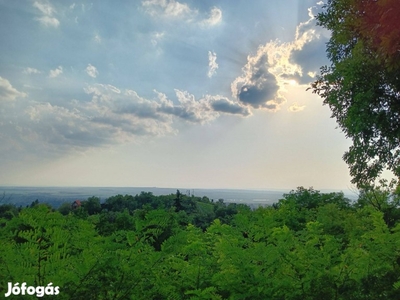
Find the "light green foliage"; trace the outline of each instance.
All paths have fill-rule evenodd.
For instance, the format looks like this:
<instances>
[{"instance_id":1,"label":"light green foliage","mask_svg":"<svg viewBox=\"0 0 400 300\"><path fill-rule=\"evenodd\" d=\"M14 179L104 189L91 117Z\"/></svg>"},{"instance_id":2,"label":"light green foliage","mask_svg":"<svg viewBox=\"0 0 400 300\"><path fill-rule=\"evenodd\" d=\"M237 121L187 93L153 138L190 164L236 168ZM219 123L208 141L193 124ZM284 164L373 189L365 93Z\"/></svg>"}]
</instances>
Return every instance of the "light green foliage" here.
<instances>
[{"instance_id":1,"label":"light green foliage","mask_svg":"<svg viewBox=\"0 0 400 300\"><path fill-rule=\"evenodd\" d=\"M135 199L128 196L117 197L117 207L124 207L122 211L104 210L89 216L72 213L65 216L40 204L17 211L8 219L2 218L0 253L0 292L4 293L8 282L26 282L30 285L45 285L51 282L60 288L58 299L263 299L293 300L348 299L397 299L400 279L400 224L396 220L398 190L388 192L381 187L361 193L359 200L353 205L339 193L323 194L312 189L299 188L284 196L277 205L253 210L226 206L221 202L214 203L192 199L203 211L194 210L191 214L185 211L186 196L181 196L181 209L177 212L174 206L161 204L157 209L144 205L130 212L125 203ZM221 214L223 220L215 219L206 228L190 223L196 214L209 214L219 209L228 213L233 208L238 211L226 218L227 214ZM385 215L387 207L391 207L393 222L388 223ZM155 203L161 199L150 195L142 195ZM175 195L162 198L171 204ZM189 223L183 224L183 214ZM377 198L369 199L370 195L376 194ZM188 209L196 208L188 202Z\"/></svg>"},{"instance_id":2,"label":"light green foliage","mask_svg":"<svg viewBox=\"0 0 400 300\"><path fill-rule=\"evenodd\" d=\"M178 225L177 224L174 215L170 212L163 210L151 210L143 215L139 212L135 214L136 218L134 218L135 224L135 230L137 233L137 237L139 241L146 242L153 246L157 251L160 251L162 243L168 238L175 233Z\"/></svg>"},{"instance_id":3,"label":"light green foliage","mask_svg":"<svg viewBox=\"0 0 400 300\"><path fill-rule=\"evenodd\" d=\"M23 280L31 285L46 285L50 282L56 283L61 286L77 282L90 267L91 258L96 256L97 235L93 227L88 222L74 218L72 215L64 217L59 212L53 212L45 205L38 205L32 208L23 209L20 214L9 222L2 230L2 242L0 246L0 284L3 289L7 282L19 282Z\"/></svg>"}]
</instances>

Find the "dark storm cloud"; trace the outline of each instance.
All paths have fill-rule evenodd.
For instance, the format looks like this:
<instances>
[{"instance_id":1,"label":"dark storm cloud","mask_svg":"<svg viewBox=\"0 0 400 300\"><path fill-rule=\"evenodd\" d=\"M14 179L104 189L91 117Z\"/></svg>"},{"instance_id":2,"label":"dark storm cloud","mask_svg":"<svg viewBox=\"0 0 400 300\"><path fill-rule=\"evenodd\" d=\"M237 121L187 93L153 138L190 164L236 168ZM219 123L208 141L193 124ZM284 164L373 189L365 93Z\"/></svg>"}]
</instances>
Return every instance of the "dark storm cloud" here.
<instances>
[{"instance_id":1,"label":"dark storm cloud","mask_svg":"<svg viewBox=\"0 0 400 300\"><path fill-rule=\"evenodd\" d=\"M243 70L243 74L234 81L231 86L233 95L244 105L248 105L254 108L265 108L269 109L271 106L271 102L279 98L278 93L279 88L276 77L268 70L270 66L268 62L268 54L264 47L260 47L256 55L248 57L248 61Z\"/></svg>"},{"instance_id":2,"label":"dark storm cloud","mask_svg":"<svg viewBox=\"0 0 400 300\"><path fill-rule=\"evenodd\" d=\"M319 73L320 68L325 65L329 63L325 50L328 38L324 36L319 36L309 42L304 44L302 48L293 50L290 57L290 62L299 65L301 68L301 75L297 73L293 78L301 84L306 84L310 83L314 79L310 76L314 73Z\"/></svg>"},{"instance_id":3,"label":"dark storm cloud","mask_svg":"<svg viewBox=\"0 0 400 300\"><path fill-rule=\"evenodd\" d=\"M218 98L220 99L215 99L212 101L210 101L211 106L214 111L221 112L229 114L239 115L243 116L247 116L251 115L249 108L234 102L233 102L228 99L224 98Z\"/></svg>"},{"instance_id":4,"label":"dark storm cloud","mask_svg":"<svg viewBox=\"0 0 400 300\"><path fill-rule=\"evenodd\" d=\"M279 89L275 79L270 81L270 82L259 85L255 85L247 84L241 87L237 95L238 99L244 104L248 104L255 108L259 108L266 107L267 103L266 102L275 98L276 97L276 93Z\"/></svg>"},{"instance_id":5,"label":"dark storm cloud","mask_svg":"<svg viewBox=\"0 0 400 300\"><path fill-rule=\"evenodd\" d=\"M208 118L204 116L202 116L201 112L180 106L162 106L157 110L160 112L164 114L171 115L175 117L179 118L188 122L195 123L201 123L208 120Z\"/></svg>"},{"instance_id":6,"label":"dark storm cloud","mask_svg":"<svg viewBox=\"0 0 400 300\"><path fill-rule=\"evenodd\" d=\"M161 100L161 106L159 110L164 113L172 115L186 121L193 123L205 123L218 118L220 114L231 114L243 116L247 116L251 114L249 109L240 103L232 101L225 97L218 95L207 95L197 101L194 96L187 92L178 90L175 90L177 98L179 103L175 105L172 101L168 100L164 94L159 93L159 97Z\"/></svg>"}]
</instances>

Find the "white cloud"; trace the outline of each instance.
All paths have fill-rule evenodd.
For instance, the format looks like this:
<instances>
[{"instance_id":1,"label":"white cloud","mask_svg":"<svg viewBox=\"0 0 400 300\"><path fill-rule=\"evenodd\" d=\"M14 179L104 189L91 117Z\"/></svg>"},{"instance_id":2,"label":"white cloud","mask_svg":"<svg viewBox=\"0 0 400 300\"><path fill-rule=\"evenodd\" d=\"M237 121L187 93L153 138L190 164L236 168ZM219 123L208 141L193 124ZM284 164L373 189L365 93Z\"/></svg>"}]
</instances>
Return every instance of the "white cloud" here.
<instances>
[{"instance_id":1,"label":"white cloud","mask_svg":"<svg viewBox=\"0 0 400 300\"><path fill-rule=\"evenodd\" d=\"M25 74L38 74L42 73L38 70L34 68L26 67L28 68L25 68L22 72Z\"/></svg>"},{"instance_id":2,"label":"white cloud","mask_svg":"<svg viewBox=\"0 0 400 300\"><path fill-rule=\"evenodd\" d=\"M186 91L175 89L176 96L178 100L179 104L173 107L172 114L184 120L194 123L200 123L202 124L216 119L220 115L210 108L208 100L204 98L197 101L194 96Z\"/></svg>"},{"instance_id":3,"label":"white cloud","mask_svg":"<svg viewBox=\"0 0 400 300\"><path fill-rule=\"evenodd\" d=\"M198 123L202 124L213 120L220 116L221 113L234 114L244 116L250 115L250 111L246 107L239 103L230 100L225 97L217 95L207 95L197 100L195 96L186 91L175 89L177 103L171 100L164 94L158 91L154 91L157 95L157 99L151 100L140 97L135 91L127 90L123 91L112 85L96 84L85 88L85 92L93 95L91 105L102 108L101 110L103 114L117 114L126 117L130 115L140 119L146 119L164 123L170 127L173 121L180 120L186 121L192 123Z\"/></svg>"},{"instance_id":4,"label":"white cloud","mask_svg":"<svg viewBox=\"0 0 400 300\"><path fill-rule=\"evenodd\" d=\"M100 35L97 33L96 32L93 38L93 40L97 43L101 43L102 40Z\"/></svg>"},{"instance_id":5,"label":"white cloud","mask_svg":"<svg viewBox=\"0 0 400 300\"><path fill-rule=\"evenodd\" d=\"M222 21L222 12L219 8L215 7L213 7L210 12L210 14L209 18L207 18L201 21L201 24L208 27L217 25L218 24Z\"/></svg>"},{"instance_id":6,"label":"white cloud","mask_svg":"<svg viewBox=\"0 0 400 300\"><path fill-rule=\"evenodd\" d=\"M59 151L69 150L73 148L91 147L106 144L105 140L111 133L101 126L94 124L89 120L87 115L78 109L74 108L68 108L47 103L39 103L35 102L25 109L25 113L29 118L30 122L25 130L31 138L37 141L46 142L42 146L50 148L55 147Z\"/></svg>"},{"instance_id":7,"label":"white cloud","mask_svg":"<svg viewBox=\"0 0 400 300\"><path fill-rule=\"evenodd\" d=\"M128 142L150 136L160 136L170 133L174 133L172 126L172 117L152 115L151 112L158 102L141 98L133 91L122 91L111 85L96 84L85 89L88 94L92 96L90 102L74 100L58 105L47 102L30 101L28 106L22 110L25 115L18 124L22 130L12 133L17 135L16 138L38 144L40 148L55 154L73 150L82 150Z\"/></svg>"},{"instance_id":8,"label":"white cloud","mask_svg":"<svg viewBox=\"0 0 400 300\"><path fill-rule=\"evenodd\" d=\"M208 67L209 65L209 70L207 76L210 78L215 74L217 69L218 69L218 65L216 61L217 57L216 53L214 52L208 51L208 56L209 62Z\"/></svg>"},{"instance_id":9,"label":"white cloud","mask_svg":"<svg viewBox=\"0 0 400 300\"><path fill-rule=\"evenodd\" d=\"M311 71L307 73L308 76L312 78L315 78L317 74L317 72L311 72Z\"/></svg>"},{"instance_id":10,"label":"white cloud","mask_svg":"<svg viewBox=\"0 0 400 300\"><path fill-rule=\"evenodd\" d=\"M199 10L191 8L187 5L174 0L146 0L142 2L142 6L147 13L153 17L161 17L171 19L180 19L184 20L188 22L193 22L201 26L205 27L209 27L214 26L220 23L222 19L222 11L216 7L212 7L208 16L204 18L201 16L199 16Z\"/></svg>"},{"instance_id":11,"label":"white cloud","mask_svg":"<svg viewBox=\"0 0 400 300\"><path fill-rule=\"evenodd\" d=\"M309 84L321 66L328 64L328 60L325 51L321 51L321 49L325 49L326 43L328 42L330 35L329 31L317 26L315 16L324 4L320 2L316 5L308 9L309 20L298 25L296 29L296 34L291 53L290 54L290 62L298 66L298 71L294 74L293 78L302 84Z\"/></svg>"},{"instance_id":12,"label":"white cloud","mask_svg":"<svg viewBox=\"0 0 400 300\"><path fill-rule=\"evenodd\" d=\"M90 3L90 4L86 6L85 4L81 4L81 8L82 12L86 12L91 10L93 7L93 3Z\"/></svg>"},{"instance_id":13,"label":"white cloud","mask_svg":"<svg viewBox=\"0 0 400 300\"><path fill-rule=\"evenodd\" d=\"M187 4L183 4L177 1L173 0L146 0L142 2L142 6L146 9L144 10L152 16L161 16L174 18L177 17L190 18L198 13L196 12L198 11L190 9Z\"/></svg>"},{"instance_id":14,"label":"white cloud","mask_svg":"<svg viewBox=\"0 0 400 300\"><path fill-rule=\"evenodd\" d=\"M43 88L35 86L30 85L28 84L24 84L23 87L26 88L37 90L43 90Z\"/></svg>"},{"instance_id":15,"label":"white cloud","mask_svg":"<svg viewBox=\"0 0 400 300\"><path fill-rule=\"evenodd\" d=\"M151 42L153 46L157 46L157 44L158 44L160 40L164 38L165 34L164 32L154 32L152 35L152 37Z\"/></svg>"},{"instance_id":16,"label":"white cloud","mask_svg":"<svg viewBox=\"0 0 400 300\"><path fill-rule=\"evenodd\" d=\"M48 3L41 2L35 1L33 4L33 6L41 11L44 15L48 15L49 16L53 14L55 12L53 7Z\"/></svg>"},{"instance_id":17,"label":"white cloud","mask_svg":"<svg viewBox=\"0 0 400 300\"><path fill-rule=\"evenodd\" d=\"M20 92L12 86L10 82L7 79L0 77L0 101L13 101L17 98L20 97L24 97L28 96L24 93L22 92Z\"/></svg>"},{"instance_id":18,"label":"white cloud","mask_svg":"<svg viewBox=\"0 0 400 300\"><path fill-rule=\"evenodd\" d=\"M86 70L86 72L90 77L95 78L97 77L98 73L98 71L95 66L93 66L90 64L88 64L88 65L85 70Z\"/></svg>"},{"instance_id":19,"label":"white cloud","mask_svg":"<svg viewBox=\"0 0 400 300\"><path fill-rule=\"evenodd\" d=\"M288 110L288 111L295 112L303 111L304 110L306 106L300 106L296 103L295 103L289 107Z\"/></svg>"},{"instance_id":20,"label":"white cloud","mask_svg":"<svg viewBox=\"0 0 400 300\"><path fill-rule=\"evenodd\" d=\"M114 86L109 84L94 84L96 85L91 85L84 88L84 91L88 94L92 94L97 97L101 96L101 99L106 100L110 95L117 94L121 94L121 90ZM96 99L98 98L93 98Z\"/></svg>"},{"instance_id":21,"label":"white cloud","mask_svg":"<svg viewBox=\"0 0 400 300\"><path fill-rule=\"evenodd\" d=\"M43 25L47 27L58 27L60 23L58 19L53 16L56 12L54 8L47 2L43 1L35 1L32 6L36 8L41 12L42 16L34 19L38 21Z\"/></svg>"},{"instance_id":22,"label":"white cloud","mask_svg":"<svg viewBox=\"0 0 400 300\"><path fill-rule=\"evenodd\" d=\"M50 70L49 75L50 78L55 78L59 76L59 75L63 73L63 69L62 66L58 66L56 69L52 70Z\"/></svg>"},{"instance_id":23,"label":"white cloud","mask_svg":"<svg viewBox=\"0 0 400 300\"><path fill-rule=\"evenodd\" d=\"M219 95L207 95L199 99L186 91L175 90L175 96L173 100L168 99L166 95L155 91L157 96L152 99L147 99L140 96L133 90L122 90L115 86L107 84L95 84L87 86L84 90L91 97L89 101L72 100L58 104L28 100L15 102L18 107L14 114L6 107L1 111L0 132L4 131L7 139L18 141L21 146L29 147L41 152L53 155L59 155L69 151L79 151L134 141L144 138L178 133L174 123L185 122L193 124L203 124L211 121L224 114L234 115L244 117L251 114L248 108L235 101ZM18 97L23 97L27 95L18 91L5 79L0 78L0 100L13 100Z\"/></svg>"},{"instance_id":24,"label":"white cloud","mask_svg":"<svg viewBox=\"0 0 400 300\"><path fill-rule=\"evenodd\" d=\"M44 17L36 18L42 25L49 27L58 27L60 23L59 23L58 19L57 19L53 17L47 16L42 16Z\"/></svg>"},{"instance_id":25,"label":"white cloud","mask_svg":"<svg viewBox=\"0 0 400 300\"><path fill-rule=\"evenodd\" d=\"M83 112L88 115L90 120L97 126L102 126L108 132L114 132L114 138L112 135L107 139L117 139L115 141L130 140L140 136L158 136L173 132L172 123L172 118L163 114L157 110L162 106L158 101L145 99L139 96L135 91L127 90L123 91L112 85L96 84L86 87L85 92L92 95L92 99L88 104L78 103L75 105Z\"/></svg>"}]
</instances>

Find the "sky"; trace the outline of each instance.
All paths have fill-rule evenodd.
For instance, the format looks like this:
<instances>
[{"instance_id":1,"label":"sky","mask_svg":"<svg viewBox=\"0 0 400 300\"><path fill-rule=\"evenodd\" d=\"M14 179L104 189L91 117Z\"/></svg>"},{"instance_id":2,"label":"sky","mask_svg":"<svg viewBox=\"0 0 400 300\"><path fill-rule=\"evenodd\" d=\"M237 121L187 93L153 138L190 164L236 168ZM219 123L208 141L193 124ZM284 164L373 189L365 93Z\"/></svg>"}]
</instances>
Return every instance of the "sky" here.
<instances>
[{"instance_id":1,"label":"sky","mask_svg":"<svg viewBox=\"0 0 400 300\"><path fill-rule=\"evenodd\" d=\"M352 187L348 170L341 157L351 144L337 126L328 107L323 105L322 99L307 89L316 77L321 66L329 64L324 49L330 33L316 25L315 15L322 9L323 2L307 0L201 0L86 1L46 0L0 0L0 186L132 186L192 188L271 189L294 189L299 186L321 189L348 189Z\"/></svg>"}]
</instances>

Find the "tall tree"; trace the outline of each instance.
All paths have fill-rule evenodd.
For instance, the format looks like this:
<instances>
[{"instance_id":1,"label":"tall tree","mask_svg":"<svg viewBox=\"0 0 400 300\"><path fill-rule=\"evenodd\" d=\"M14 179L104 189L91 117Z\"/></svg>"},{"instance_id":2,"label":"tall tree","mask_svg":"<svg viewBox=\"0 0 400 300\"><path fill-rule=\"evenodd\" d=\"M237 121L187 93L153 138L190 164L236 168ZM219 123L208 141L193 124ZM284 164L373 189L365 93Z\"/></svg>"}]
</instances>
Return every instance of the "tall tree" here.
<instances>
[{"instance_id":1,"label":"tall tree","mask_svg":"<svg viewBox=\"0 0 400 300\"><path fill-rule=\"evenodd\" d=\"M374 182L385 169L391 170L395 177L400 178L400 18L398 18L400 7L397 0L328 0L323 11L317 15L318 24L330 30L332 34L330 40L327 44L327 54L332 64L321 68L321 73L317 79L312 85L313 92L321 96L325 104L331 108L332 115L348 138L352 138L353 144L343 156L345 161L349 166L352 182L359 187L364 187Z\"/></svg>"}]
</instances>

